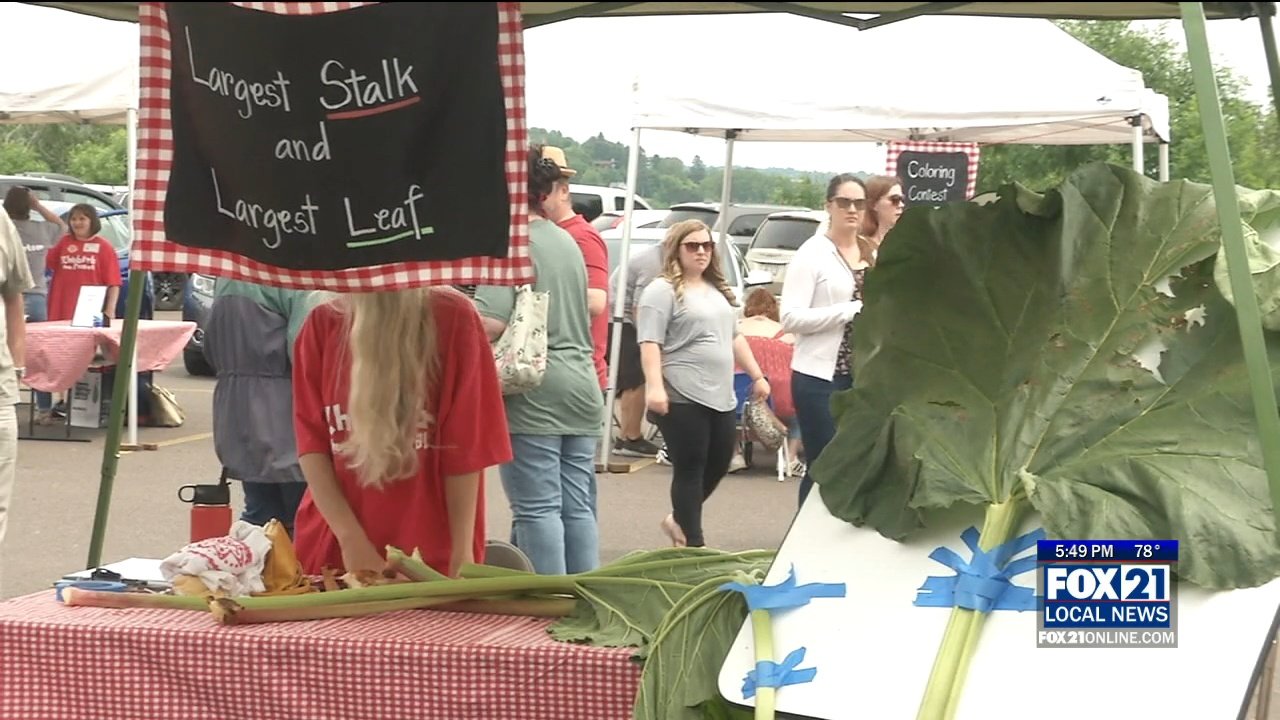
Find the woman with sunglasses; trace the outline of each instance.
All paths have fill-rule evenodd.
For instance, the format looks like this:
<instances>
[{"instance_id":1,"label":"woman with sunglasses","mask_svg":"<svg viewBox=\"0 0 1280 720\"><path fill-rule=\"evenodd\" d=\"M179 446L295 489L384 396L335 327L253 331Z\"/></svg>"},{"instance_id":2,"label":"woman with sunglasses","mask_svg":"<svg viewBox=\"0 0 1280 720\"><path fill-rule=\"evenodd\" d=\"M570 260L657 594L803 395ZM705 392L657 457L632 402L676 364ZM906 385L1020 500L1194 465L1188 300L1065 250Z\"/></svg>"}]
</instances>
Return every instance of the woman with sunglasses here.
<instances>
[{"instance_id":1,"label":"woman with sunglasses","mask_svg":"<svg viewBox=\"0 0 1280 720\"><path fill-rule=\"evenodd\" d=\"M871 177L866 184L866 211L864 212L862 233L870 242L877 252L885 237L896 224L905 209L905 198L899 178L884 175Z\"/></svg>"},{"instance_id":2,"label":"woman with sunglasses","mask_svg":"<svg viewBox=\"0 0 1280 720\"><path fill-rule=\"evenodd\" d=\"M672 467L671 498L673 511L661 524L674 546L704 547L702 507L727 472L735 447L737 397L734 386L735 362L750 376L752 397L762 402L771 390L736 322L736 300L721 271L717 248L708 227L699 220L686 220L670 227L662 244L663 272L644 289L637 305L637 334L645 383L645 397L651 420L660 427Z\"/></svg>"},{"instance_id":3,"label":"woman with sunglasses","mask_svg":"<svg viewBox=\"0 0 1280 720\"><path fill-rule=\"evenodd\" d=\"M792 363L791 391L809 469L834 435L835 424L830 411L831 395L852 387L849 327L862 306L861 295L862 275L874 262L874 248L870 240L860 233L868 192L862 181L852 174L839 174L829 182L826 195L827 228L804 242L788 265L781 298L783 328L796 337ZM806 470L799 487L799 498L802 506L813 483L810 472Z\"/></svg>"}]
</instances>

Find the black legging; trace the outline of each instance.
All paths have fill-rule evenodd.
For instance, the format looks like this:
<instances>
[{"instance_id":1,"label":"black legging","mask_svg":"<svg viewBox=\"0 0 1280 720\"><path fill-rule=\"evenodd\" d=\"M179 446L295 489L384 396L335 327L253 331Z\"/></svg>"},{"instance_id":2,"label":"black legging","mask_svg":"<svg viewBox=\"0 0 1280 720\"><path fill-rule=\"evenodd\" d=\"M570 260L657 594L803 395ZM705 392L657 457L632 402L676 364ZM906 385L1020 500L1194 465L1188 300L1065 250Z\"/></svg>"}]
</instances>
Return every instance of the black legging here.
<instances>
[{"instance_id":1,"label":"black legging","mask_svg":"<svg viewBox=\"0 0 1280 720\"><path fill-rule=\"evenodd\" d=\"M701 547L705 545L702 529L702 505L709 498L727 472L734 452L736 424L734 411L716 411L696 403L672 402L666 416L653 416L661 431L672 467L671 497L674 519L683 531L688 547Z\"/></svg>"}]
</instances>

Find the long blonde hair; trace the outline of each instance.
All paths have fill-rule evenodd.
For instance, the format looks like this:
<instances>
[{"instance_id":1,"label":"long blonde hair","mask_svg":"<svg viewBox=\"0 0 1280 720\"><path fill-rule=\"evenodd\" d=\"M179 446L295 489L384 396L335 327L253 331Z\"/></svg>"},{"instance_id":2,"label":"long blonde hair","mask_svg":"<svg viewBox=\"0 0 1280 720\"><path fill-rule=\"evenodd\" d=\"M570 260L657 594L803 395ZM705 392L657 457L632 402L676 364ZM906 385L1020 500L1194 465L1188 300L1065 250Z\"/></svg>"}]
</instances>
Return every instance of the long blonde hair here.
<instances>
[{"instance_id":1,"label":"long blonde hair","mask_svg":"<svg viewBox=\"0 0 1280 720\"><path fill-rule=\"evenodd\" d=\"M720 266L718 245L714 239L708 226L700 220L690 219L671 225L663 241L663 277L672 285L677 301L682 301L684 286L684 271L680 261L680 245L686 237L700 231L705 231L714 244L709 263L702 277L723 295L732 307L738 304L733 292L727 284Z\"/></svg>"},{"instance_id":2,"label":"long blonde hair","mask_svg":"<svg viewBox=\"0 0 1280 720\"><path fill-rule=\"evenodd\" d=\"M348 416L350 421L348 437L337 448L358 475L361 486L377 488L412 475L419 471L417 446L418 435L427 431L434 420L428 412L439 367L436 331L432 306L433 289L413 289L400 291L347 294L339 305L346 310L351 366Z\"/></svg>"}]
</instances>

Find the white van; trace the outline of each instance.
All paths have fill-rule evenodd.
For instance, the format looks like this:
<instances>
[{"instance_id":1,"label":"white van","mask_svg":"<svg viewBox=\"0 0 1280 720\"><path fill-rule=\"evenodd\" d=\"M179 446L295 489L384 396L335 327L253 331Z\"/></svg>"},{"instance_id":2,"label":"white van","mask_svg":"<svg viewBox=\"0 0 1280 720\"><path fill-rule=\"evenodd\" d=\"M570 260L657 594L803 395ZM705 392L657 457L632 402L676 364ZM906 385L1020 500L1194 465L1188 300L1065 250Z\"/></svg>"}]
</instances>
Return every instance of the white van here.
<instances>
[{"instance_id":1,"label":"white van","mask_svg":"<svg viewBox=\"0 0 1280 720\"><path fill-rule=\"evenodd\" d=\"M625 209L626 195L626 189L601 186L570 184L571 197L573 208L576 212L583 215L588 222L592 221L607 211L621 212ZM635 198L635 208L646 210L652 209L651 205L638 194Z\"/></svg>"}]
</instances>

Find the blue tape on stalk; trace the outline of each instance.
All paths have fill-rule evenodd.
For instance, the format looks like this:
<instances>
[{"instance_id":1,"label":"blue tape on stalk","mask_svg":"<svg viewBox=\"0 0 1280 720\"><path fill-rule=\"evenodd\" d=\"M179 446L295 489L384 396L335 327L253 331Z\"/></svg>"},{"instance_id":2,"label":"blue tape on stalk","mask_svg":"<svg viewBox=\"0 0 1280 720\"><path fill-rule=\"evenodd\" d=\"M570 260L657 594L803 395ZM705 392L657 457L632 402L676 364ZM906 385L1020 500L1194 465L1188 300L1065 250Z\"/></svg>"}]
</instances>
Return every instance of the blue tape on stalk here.
<instances>
[{"instance_id":1,"label":"blue tape on stalk","mask_svg":"<svg viewBox=\"0 0 1280 720\"><path fill-rule=\"evenodd\" d=\"M1034 555L1010 562L1010 558L1036 545L1046 534L1043 529L1035 530L987 551L979 548L979 531L971 526L960 535L974 556L968 562L949 548L939 547L930 554L930 558L956 571L957 575L948 577L932 576L920 587L914 605L922 607L960 607L986 613L996 610L1036 610L1034 589L1013 584L1012 577L1035 569L1037 560Z\"/></svg>"},{"instance_id":2,"label":"blue tape on stalk","mask_svg":"<svg viewBox=\"0 0 1280 720\"><path fill-rule=\"evenodd\" d=\"M124 592L127 588L127 584L119 582L85 580L78 581L62 581L55 583L56 597L56 601L63 602L62 590L67 587L72 587L85 590L101 592Z\"/></svg>"},{"instance_id":3,"label":"blue tape on stalk","mask_svg":"<svg viewBox=\"0 0 1280 720\"><path fill-rule=\"evenodd\" d=\"M794 566L792 566L787 579L774 586L754 585L732 582L720 586L721 590L741 592L746 599L749 610L765 609L770 610L788 609L807 605L813 598L825 598L844 597L846 593L845 583L812 583L797 586Z\"/></svg>"},{"instance_id":4,"label":"blue tape on stalk","mask_svg":"<svg viewBox=\"0 0 1280 720\"><path fill-rule=\"evenodd\" d=\"M748 672L744 680L743 689L744 698L754 697L758 688L774 688L811 682L816 676L816 668L796 669L804 659L806 648L800 647L788 655L781 664L770 661L757 662L755 669Z\"/></svg>"}]
</instances>

